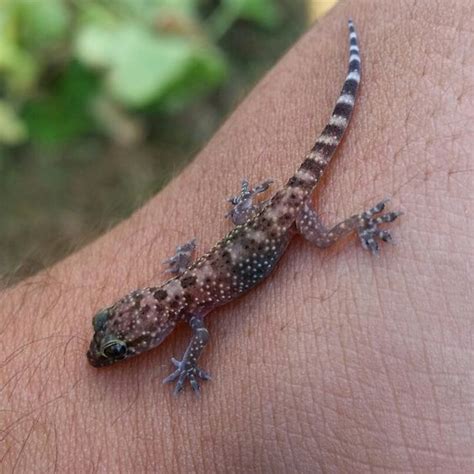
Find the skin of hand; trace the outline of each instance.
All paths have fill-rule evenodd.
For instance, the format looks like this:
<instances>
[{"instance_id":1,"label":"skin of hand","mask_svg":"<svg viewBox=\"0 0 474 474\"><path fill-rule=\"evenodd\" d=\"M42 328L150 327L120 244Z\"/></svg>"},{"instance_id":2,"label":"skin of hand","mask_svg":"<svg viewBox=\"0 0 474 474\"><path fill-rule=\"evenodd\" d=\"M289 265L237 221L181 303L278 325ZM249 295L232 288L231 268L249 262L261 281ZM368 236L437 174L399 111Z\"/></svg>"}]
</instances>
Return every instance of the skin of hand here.
<instances>
[{"instance_id":1,"label":"skin of hand","mask_svg":"<svg viewBox=\"0 0 474 474\"><path fill-rule=\"evenodd\" d=\"M472 408L474 385L472 275L473 253L473 170L470 161L474 140L472 129L474 104L473 7L469 2L353 1L340 2L323 21L309 30L246 99L193 162L159 194L119 226L65 260L1 294L0 317L2 360L0 367L0 458L5 472L99 471L220 472L365 472L369 471L466 472L474 470L474 412ZM85 357L94 313L132 289L163 281L161 262L172 254L177 244L198 237L198 253L206 250L229 229L224 199L238 189L242 175L257 183L272 176L278 186L291 176L327 120L346 71L346 21L351 16L358 26L364 68L359 99L346 137L314 197L316 206L328 226L389 194L405 216L391 228L398 245L385 245L379 258L373 258L351 238L335 248L321 251L296 238L271 278L248 295L214 312L206 319L212 339L202 361L214 378L204 385L200 401L188 390L177 400L160 380L171 370L170 357L183 351L190 333L186 327L175 332L156 350L99 372L88 365Z\"/></svg>"}]
</instances>

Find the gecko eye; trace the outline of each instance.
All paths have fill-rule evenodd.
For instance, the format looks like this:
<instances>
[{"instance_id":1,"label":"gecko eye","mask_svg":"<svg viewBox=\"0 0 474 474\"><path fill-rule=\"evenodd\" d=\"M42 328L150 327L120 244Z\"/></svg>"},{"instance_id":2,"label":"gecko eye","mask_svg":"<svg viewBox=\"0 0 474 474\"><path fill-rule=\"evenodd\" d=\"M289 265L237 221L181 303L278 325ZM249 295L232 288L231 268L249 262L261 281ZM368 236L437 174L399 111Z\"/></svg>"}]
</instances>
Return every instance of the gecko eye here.
<instances>
[{"instance_id":1,"label":"gecko eye","mask_svg":"<svg viewBox=\"0 0 474 474\"><path fill-rule=\"evenodd\" d=\"M109 315L109 310L107 309L103 309L96 314L93 319L93 328L95 332L97 332L101 331L104 327L105 322L106 322Z\"/></svg>"},{"instance_id":2,"label":"gecko eye","mask_svg":"<svg viewBox=\"0 0 474 474\"><path fill-rule=\"evenodd\" d=\"M112 340L106 344L103 350L103 354L108 358L115 359L122 359L126 356L127 346L123 341L117 340Z\"/></svg>"}]
</instances>

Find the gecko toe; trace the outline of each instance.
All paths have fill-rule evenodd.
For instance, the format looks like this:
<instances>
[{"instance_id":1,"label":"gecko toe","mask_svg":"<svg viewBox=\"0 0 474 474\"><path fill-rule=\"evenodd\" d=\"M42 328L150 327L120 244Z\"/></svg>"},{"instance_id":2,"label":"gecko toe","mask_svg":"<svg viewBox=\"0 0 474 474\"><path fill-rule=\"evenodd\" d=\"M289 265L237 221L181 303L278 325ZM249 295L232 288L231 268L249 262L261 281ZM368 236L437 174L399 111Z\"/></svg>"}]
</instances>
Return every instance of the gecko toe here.
<instances>
[{"instance_id":1,"label":"gecko toe","mask_svg":"<svg viewBox=\"0 0 474 474\"><path fill-rule=\"evenodd\" d=\"M179 369L178 369L166 377L162 382L164 384L169 383L174 381L180 376L180 372Z\"/></svg>"},{"instance_id":2,"label":"gecko toe","mask_svg":"<svg viewBox=\"0 0 474 474\"><path fill-rule=\"evenodd\" d=\"M390 232L388 231L382 230L383 231L379 231L378 237L383 241L386 242L393 243L393 238Z\"/></svg>"},{"instance_id":3,"label":"gecko toe","mask_svg":"<svg viewBox=\"0 0 474 474\"><path fill-rule=\"evenodd\" d=\"M226 218L230 218L234 225L240 225L244 223L258 212L264 204L264 202L254 202L254 198L259 194L264 193L274 181L272 179L268 179L252 188L247 179L243 179L242 181L240 193L227 199L227 200L233 207L225 216Z\"/></svg>"},{"instance_id":4,"label":"gecko toe","mask_svg":"<svg viewBox=\"0 0 474 474\"><path fill-rule=\"evenodd\" d=\"M176 396L184 390L184 385L186 377L184 373L181 373L179 376L178 381L176 384L173 394Z\"/></svg>"},{"instance_id":5,"label":"gecko toe","mask_svg":"<svg viewBox=\"0 0 474 474\"><path fill-rule=\"evenodd\" d=\"M210 374L206 371L202 369L198 369L198 377L202 379L203 380L211 380L212 378Z\"/></svg>"},{"instance_id":6,"label":"gecko toe","mask_svg":"<svg viewBox=\"0 0 474 474\"><path fill-rule=\"evenodd\" d=\"M164 379L162 383L169 383L177 380L175 388L173 392L176 395L183 391L185 387L186 381L188 381L196 395L199 397L200 391L200 385L197 379L206 380L211 380L210 374L206 371L194 365L172 358L171 360L173 364L177 369Z\"/></svg>"},{"instance_id":7,"label":"gecko toe","mask_svg":"<svg viewBox=\"0 0 474 474\"><path fill-rule=\"evenodd\" d=\"M191 386L197 397L199 397L200 391L200 386L195 376L193 375L192 374L189 378L189 379Z\"/></svg>"},{"instance_id":8,"label":"gecko toe","mask_svg":"<svg viewBox=\"0 0 474 474\"><path fill-rule=\"evenodd\" d=\"M379 224L390 223L399 217L403 213L396 211L388 212L384 214L379 214L384 210L386 203L390 200L386 198L364 213L360 214L360 223L357 229L358 235L363 247L374 255L379 255L379 247L378 240L393 243L393 239L391 233L386 230L382 230L379 228Z\"/></svg>"}]
</instances>

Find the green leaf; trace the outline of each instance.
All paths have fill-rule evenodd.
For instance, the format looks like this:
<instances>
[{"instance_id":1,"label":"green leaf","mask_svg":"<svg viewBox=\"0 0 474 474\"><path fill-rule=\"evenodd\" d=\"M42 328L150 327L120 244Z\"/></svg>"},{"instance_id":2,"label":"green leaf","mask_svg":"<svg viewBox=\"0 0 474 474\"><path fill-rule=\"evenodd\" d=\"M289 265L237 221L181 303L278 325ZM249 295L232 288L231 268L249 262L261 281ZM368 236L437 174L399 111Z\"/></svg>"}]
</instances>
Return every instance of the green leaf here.
<instances>
[{"instance_id":1,"label":"green leaf","mask_svg":"<svg viewBox=\"0 0 474 474\"><path fill-rule=\"evenodd\" d=\"M27 131L25 125L17 115L10 104L0 99L0 143L11 145L15 145L24 141L27 136Z\"/></svg>"},{"instance_id":2,"label":"green leaf","mask_svg":"<svg viewBox=\"0 0 474 474\"><path fill-rule=\"evenodd\" d=\"M186 95L190 96L195 87L202 88L203 83L213 84L223 77L225 65L218 51L198 41L183 37L157 35L133 23L126 23L117 28L106 30L102 30L94 26L85 27L79 36L76 46L77 55L84 63L94 66L100 66L106 69L105 85L110 94L126 106L141 107L153 102L164 100L172 88L182 97ZM190 93L184 94L181 84L187 84Z\"/></svg>"},{"instance_id":3,"label":"green leaf","mask_svg":"<svg viewBox=\"0 0 474 474\"><path fill-rule=\"evenodd\" d=\"M252 21L266 28L274 28L280 21L280 12L274 0L224 0L228 7L232 9L238 17Z\"/></svg>"},{"instance_id":4,"label":"green leaf","mask_svg":"<svg viewBox=\"0 0 474 474\"><path fill-rule=\"evenodd\" d=\"M4 37L0 42L0 69L4 74L8 87L9 91L13 92L20 95L30 90L36 80L39 70L38 65L33 56L26 51L19 48L17 45Z\"/></svg>"},{"instance_id":5,"label":"green leaf","mask_svg":"<svg viewBox=\"0 0 474 474\"><path fill-rule=\"evenodd\" d=\"M81 0L81 2L76 4L77 10L77 14L75 18L78 27L82 24L91 24L105 28L116 25L118 19L116 13L95 0Z\"/></svg>"},{"instance_id":6,"label":"green leaf","mask_svg":"<svg viewBox=\"0 0 474 474\"><path fill-rule=\"evenodd\" d=\"M139 29L129 29L123 31L116 39L121 46L120 53L115 55L114 64L107 78L106 84L113 95L126 105L135 106L142 106L161 96L170 85L181 78L192 58L192 49L187 42L179 38L155 38Z\"/></svg>"},{"instance_id":7,"label":"green leaf","mask_svg":"<svg viewBox=\"0 0 474 474\"><path fill-rule=\"evenodd\" d=\"M160 10L165 10L172 11L190 16L194 16L196 12L198 0L115 0L118 5L121 5L126 8L131 12L139 16L148 15L153 15L159 13Z\"/></svg>"},{"instance_id":8,"label":"green leaf","mask_svg":"<svg viewBox=\"0 0 474 474\"><path fill-rule=\"evenodd\" d=\"M80 30L77 37L75 47L77 57L85 64L94 67L104 67L112 65L116 47L114 43L114 36L113 31L94 25L87 25Z\"/></svg>"},{"instance_id":9,"label":"green leaf","mask_svg":"<svg viewBox=\"0 0 474 474\"><path fill-rule=\"evenodd\" d=\"M26 105L22 114L29 131L32 140L38 143L49 145L57 145L66 143L80 135L94 129L95 124L91 118L89 106L91 100L97 93L97 82L94 76L77 63L71 62L63 75L56 79L54 83L50 84L49 95L31 101Z\"/></svg>"},{"instance_id":10,"label":"green leaf","mask_svg":"<svg viewBox=\"0 0 474 474\"><path fill-rule=\"evenodd\" d=\"M227 73L227 64L221 54L217 51L212 49L195 47L192 58L187 65L185 72L179 79L172 83L163 95L162 103L164 108L170 111L174 111L183 107L223 81Z\"/></svg>"},{"instance_id":11,"label":"green leaf","mask_svg":"<svg viewBox=\"0 0 474 474\"><path fill-rule=\"evenodd\" d=\"M47 46L53 42L61 40L66 33L69 25L70 16L69 12L64 3L60 0L17 0L17 6L21 28L22 36L31 48L39 48Z\"/></svg>"}]
</instances>

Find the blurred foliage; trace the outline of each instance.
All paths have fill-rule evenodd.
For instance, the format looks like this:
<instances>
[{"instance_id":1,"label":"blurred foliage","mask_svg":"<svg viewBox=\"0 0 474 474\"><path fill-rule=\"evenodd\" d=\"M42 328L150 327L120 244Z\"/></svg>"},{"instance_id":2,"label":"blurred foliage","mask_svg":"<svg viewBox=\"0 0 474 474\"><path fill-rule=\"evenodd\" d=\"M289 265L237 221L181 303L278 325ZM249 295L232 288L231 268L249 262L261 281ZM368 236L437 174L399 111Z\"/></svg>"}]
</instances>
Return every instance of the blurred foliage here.
<instances>
[{"instance_id":1,"label":"blurred foliage","mask_svg":"<svg viewBox=\"0 0 474 474\"><path fill-rule=\"evenodd\" d=\"M0 103L0 143L12 145L27 141L50 144L66 143L86 132L101 131L116 139L122 130L104 109L117 111L121 116L121 126L130 121L131 128L138 123L132 120L133 115L150 106L167 112L182 108L222 82L228 72L228 62L217 42L236 21L243 18L263 27L272 28L279 24L279 12L275 0L222 0L214 3L192 0L3 0L0 16L0 71L2 75L3 99ZM136 134L129 133L125 138L135 139Z\"/></svg>"},{"instance_id":2,"label":"blurred foliage","mask_svg":"<svg viewBox=\"0 0 474 474\"><path fill-rule=\"evenodd\" d=\"M72 252L121 220L154 194L182 168L215 131L222 121L260 77L300 35L306 25L305 0L0 0L0 249L0 273L9 283L31 274ZM222 214L226 212L225 196L222 196ZM183 241L190 237L181 228Z\"/></svg>"},{"instance_id":3,"label":"blurred foliage","mask_svg":"<svg viewBox=\"0 0 474 474\"><path fill-rule=\"evenodd\" d=\"M316 20L321 17L325 15L330 9L334 7L339 0L308 0L308 11L309 19L312 21Z\"/></svg>"}]
</instances>

